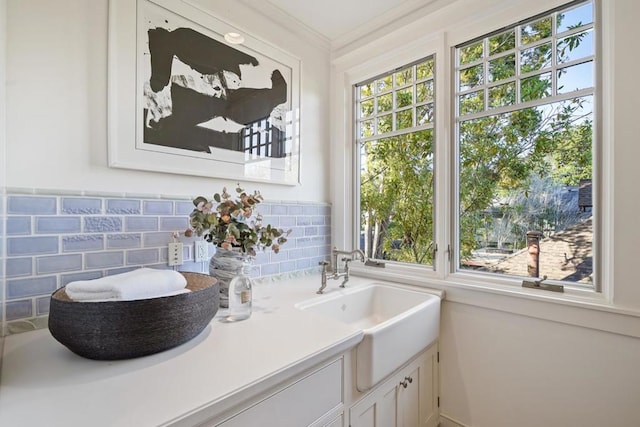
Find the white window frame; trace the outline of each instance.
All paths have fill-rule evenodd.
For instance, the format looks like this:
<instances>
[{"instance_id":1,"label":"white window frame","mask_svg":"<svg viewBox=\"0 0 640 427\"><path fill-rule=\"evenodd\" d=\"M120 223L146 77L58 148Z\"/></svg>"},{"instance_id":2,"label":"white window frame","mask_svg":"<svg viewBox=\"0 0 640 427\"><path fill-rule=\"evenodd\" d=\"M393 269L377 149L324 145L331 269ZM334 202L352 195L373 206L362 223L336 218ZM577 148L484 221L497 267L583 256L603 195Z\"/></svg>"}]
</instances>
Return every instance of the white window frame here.
<instances>
[{"instance_id":1,"label":"white window frame","mask_svg":"<svg viewBox=\"0 0 640 427\"><path fill-rule=\"evenodd\" d=\"M462 67L458 67L457 46L461 44L474 44L474 38L452 46L452 66L450 71L454 83L451 89L453 104L451 122L453 138L452 145L454 150L452 168L455 172L454 179L455 187L452 212L459 212L459 194L460 190L459 173L459 122L503 114L546 105L586 96L593 96L594 120L593 178L594 198L597 207L593 210L593 248L594 254L593 271L594 285L589 285L549 279L547 282L554 282L581 292L601 291L601 282L599 264L600 229L598 219L600 206L597 190L600 186L601 169L597 154L601 145L601 137L598 133L600 95L597 75L600 65L599 54L598 3L592 0L595 24L585 25L576 29L556 33L556 21L552 22L552 36L526 45L526 50L549 42L552 47L552 62L547 68L521 74L520 64L516 55L516 72L513 77L496 82L486 83L463 90L459 89L459 70L472 66L483 65L484 76L488 76L488 65L491 60L511 54L516 54L520 50L520 31L515 32L515 48L501 53L495 56L486 55L479 60L466 64ZM556 59L556 44L559 39L585 31L592 28L596 35L594 39L594 54L574 60L559 64ZM588 62L594 62L594 87L560 94L556 94L558 70ZM513 286L522 284L523 277L488 272L466 271L461 269L459 230L460 225L458 216L453 214L452 242L450 246L452 254L450 268L451 273L465 279L468 274L471 278L477 275L503 279ZM550 96L532 101L520 101L520 86L518 82L526 78L547 73L551 74L552 92ZM488 108L488 88L516 81L515 103L511 106ZM459 111L459 96L467 94L482 91L484 98L484 107L483 111L461 115ZM485 52L488 52L488 37L499 34L504 30L515 28L521 23L514 23L505 28L476 37L475 42L483 41ZM571 7L571 2L566 2L550 10L543 11L541 16L533 15L524 21L540 19L549 15L558 8ZM585 0L576 0L576 4Z\"/></svg>"},{"instance_id":2,"label":"white window frame","mask_svg":"<svg viewBox=\"0 0 640 427\"><path fill-rule=\"evenodd\" d=\"M417 41L414 36L416 28L401 31L378 40L368 49L360 48L349 54L334 58L331 86L332 110L331 194L333 207L332 244L339 247L357 248L357 232L359 224L359 214L355 196L359 184L355 178L355 143L353 85L432 54L436 62L435 142L434 148L435 188L435 241L440 249L432 267L388 262L384 270L353 265L352 270L355 274L388 279L421 286L445 289L449 294L458 296L479 305L486 301L488 306L493 305L491 294L519 298L521 302L512 301L510 309L497 304L506 311L523 312L518 306L531 307L526 301L551 301L565 305L584 306L605 310L613 304L613 289L611 285L613 276L612 231L613 205L612 146L602 142L594 153L594 171L601 178L594 186L594 198L598 204L598 215L593 218L596 235L594 274L598 275L597 282L601 284L601 293L568 286L563 294L521 288L521 278L454 270L456 263L452 241L456 242L455 213L456 195L452 194L457 173L453 167L458 162L454 156L453 127L454 106L452 97L455 63L453 59L455 47L569 3L561 0L541 0L537 2L518 3L484 12L457 22L428 34ZM595 138L605 141L612 136L612 112L600 108L611 99L612 83L605 78L613 72L609 65L614 49L602 49L601 44L613 41L603 39L604 27L611 30L613 21L611 7L600 0L594 0L597 63L595 77L597 92L594 108L594 126ZM375 52L386 52L379 56L371 57Z\"/></svg>"}]
</instances>

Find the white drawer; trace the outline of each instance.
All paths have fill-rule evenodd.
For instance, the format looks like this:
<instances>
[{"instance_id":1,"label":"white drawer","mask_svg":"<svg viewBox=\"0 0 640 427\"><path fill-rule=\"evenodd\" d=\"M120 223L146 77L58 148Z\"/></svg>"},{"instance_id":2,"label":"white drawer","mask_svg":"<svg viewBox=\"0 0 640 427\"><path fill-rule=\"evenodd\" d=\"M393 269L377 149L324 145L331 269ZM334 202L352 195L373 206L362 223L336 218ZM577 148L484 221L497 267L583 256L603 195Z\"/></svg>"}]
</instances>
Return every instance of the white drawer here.
<instances>
[{"instance_id":1,"label":"white drawer","mask_svg":"<svg viewBox=\"0 0 640 427\"><path fill-rule=\"evenodd\" d=\"M308 426L343 403L342 385L343 363L342 358L325 366L241 412L217 426L222 427L262 427L267 426L290 427Z\"/></svg>"}]
</instances>

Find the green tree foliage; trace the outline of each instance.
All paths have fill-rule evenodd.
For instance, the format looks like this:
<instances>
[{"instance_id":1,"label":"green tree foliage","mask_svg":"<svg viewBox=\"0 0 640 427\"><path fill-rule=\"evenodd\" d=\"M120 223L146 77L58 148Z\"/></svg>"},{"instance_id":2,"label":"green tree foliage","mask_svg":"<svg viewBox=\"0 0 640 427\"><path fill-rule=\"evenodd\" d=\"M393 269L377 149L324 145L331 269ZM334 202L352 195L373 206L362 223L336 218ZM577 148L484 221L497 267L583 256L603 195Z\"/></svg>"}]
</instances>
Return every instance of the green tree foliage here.
<instances>
[{"instance_id":1,"label":"green tree foliage","mask_svg":"<svg viewBox=\"0 0 640 427\"><path fill-rule=\"evenodd\" d=\"M459 145L459 210L460 253L463 260L496 232L495 215L506 217L504 233L522 235L528 226L562 227L571 215L557 215L551 211L556 205L551 204L542 209L533 210L527 201L532 184L541 182L552 187L577 184L580 179L592 177L591 143L592 127L590 97L528 107L514 111L465 119L466 115L483 112L489 109L542 100L553 95L551 71L539 72L550 66L554 48L559 62L580 45L586 33L580 33L564 39L557 45L545 41L552 33L552 15L489 37L487 43L483 40L458 49L460 69L458 91L469 91L457 99L461 120L458 125ZM367 142L362 144L361 198L362 230L367 256L424 264L433 263L433 130L424 130ZM391 110L392 100L398 108L433 98L433 83L417 87L416 100L412 91L396 91L393 101L389 95L377 96L378 111ZM378 120L378 133L391 131L393 120L397 130L411 127L413 120L410 108L406 115L396 114L394 119L391 114ZM519 56L508 52L516 48L517 30L522 43L535 45L522 47ZM512 80L519 65L521 73L531 73L517 82ZM415 76L405 73L399 78L407 84ZM393 79L382 78L379 84L389 88ZM512 243L524 245L524 238L514 238ZM372 96L372 83L362 89ZM420 79L425 75L418 69L415 78ZM496 84L485 91L480 85ZM373 109L373 105L362 103L362 107ZM520 99L516 99L518 83Z\"/></svg>"},{"instance_id":2,"label":"green tree foliage","mask_svg":"<svg viewBox=\"0 0 640 427\"><path fill-rule=\"evenodd\" d=\"M431 129L398 136L386 138L366 143L363 149L366 153L366 166L361 175L361 207L363 230L365 238L365 252L372 257L422 263L432 262L433 236L433 155L433 133Z\"/></svg>"}]
</instances>

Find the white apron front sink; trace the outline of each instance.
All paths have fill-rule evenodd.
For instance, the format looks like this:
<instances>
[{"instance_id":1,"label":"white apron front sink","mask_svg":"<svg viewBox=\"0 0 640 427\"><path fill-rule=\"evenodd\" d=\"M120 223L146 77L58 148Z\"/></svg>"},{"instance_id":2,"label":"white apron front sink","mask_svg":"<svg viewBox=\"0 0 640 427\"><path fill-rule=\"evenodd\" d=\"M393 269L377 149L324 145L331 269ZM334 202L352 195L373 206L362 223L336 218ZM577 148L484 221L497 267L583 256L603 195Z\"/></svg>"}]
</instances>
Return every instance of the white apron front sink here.
<instances>
[{"instance_id":1,"label":"white apron front sink","mask_svg":"<svg viewBox=\"0 0 640 427\"><path fill-rule=\"evenodd\" d=\"M436 340L439 334L440 298L432 294L415 290L376 283L342 290L337 294L330 295L301 303L297 305L298 309L315 313L362 329L365 336L356 349L356 381L358 390L366 391L393 372Z\"/></svg>"}]
</instances>

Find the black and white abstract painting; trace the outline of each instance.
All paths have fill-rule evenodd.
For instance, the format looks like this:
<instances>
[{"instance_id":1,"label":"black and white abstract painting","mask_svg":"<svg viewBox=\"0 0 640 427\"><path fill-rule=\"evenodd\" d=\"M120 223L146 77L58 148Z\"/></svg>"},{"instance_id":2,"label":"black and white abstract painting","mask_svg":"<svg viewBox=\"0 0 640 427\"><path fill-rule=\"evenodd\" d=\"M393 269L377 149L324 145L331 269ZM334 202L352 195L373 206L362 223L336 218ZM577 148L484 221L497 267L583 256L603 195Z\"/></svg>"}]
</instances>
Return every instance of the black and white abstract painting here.
<instances>
[{"instance_id":1,"label":"black and white abstract painting","mask_svg":"<svg viewBox=\"0 0 640 427\"><path fill-rule=\"evenodd\" d=\"M284 121L282 116L286 110L288 83L280 70L256 57L205 35L192 28L174 27L168 19L154 19L149 15L147 34L150 75L144 86L144 143L153 144L200 152L211 152L211 147L239 151L252 148L244 143L245 128L257 124L276 129L272 135L259 134L270 144L284 142ZM283 150L265 150L258 155L284 155Z\"/></svg>"},{"instance_id":2,"label":"black and white abstract painting","mask_svg":"<svg viewBox=\"0 0 640 427\"><path fill-rule=\"evenodd\" d=\"M195 9L186 2L178 0L136 0L136 93L135 150L118 146L114 151L123 161L111 162L113 166L132 164L125 157L129 151L141 169L153 170L153 164L159 164L158 170L180 173L297 184L299 176L299 60L276 48L248 35L244 44L233 45L224 40L224 33L235 29L214 16ZM114 0L123 8L131 5L123 0ZM150 162L139 162L146 157Z\"/></svg>"}]
</instances>

